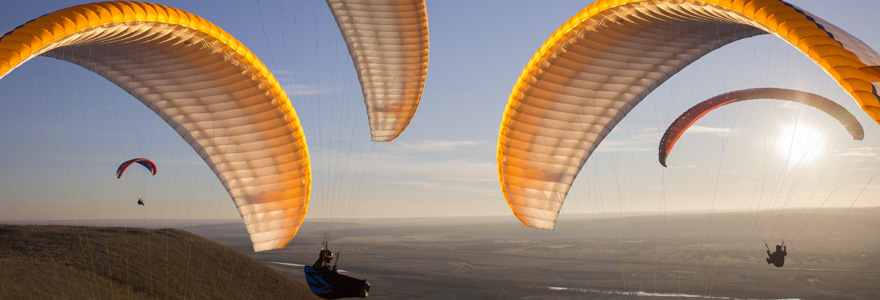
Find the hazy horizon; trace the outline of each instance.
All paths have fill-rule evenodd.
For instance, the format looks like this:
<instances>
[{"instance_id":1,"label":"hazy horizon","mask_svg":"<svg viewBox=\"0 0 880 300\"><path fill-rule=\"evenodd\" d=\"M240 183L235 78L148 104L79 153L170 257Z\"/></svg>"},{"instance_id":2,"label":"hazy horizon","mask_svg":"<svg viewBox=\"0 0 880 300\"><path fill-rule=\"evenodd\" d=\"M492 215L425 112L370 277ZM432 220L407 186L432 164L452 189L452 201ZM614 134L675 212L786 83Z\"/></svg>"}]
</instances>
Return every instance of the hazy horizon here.
<instances>
[{"instance_id":1,"label":"hazy horizon","mask_svg":"<svg viewBox=\"0 0 880 300\"><path fill-rule=\"evenodd\" d=\"M848 215L859 216L869 212L880 212L880 207L857 208L849 207L830 208L802 208L782 210L740 211L699 211L639 213L582 214L578 215L567 214L561 215L558 221L559 228L550 230L526 227L513 216L471 216L416 218L375 218L327 219L307 218L301 226L297 236L319 234L335 239L350 236L349 232L358 228L375 228L405 226L427 227L434 226L495 226L500 225L518 227L539 233L545 231L552 235L564 228L568 228L584 222L619 222L641 218L699 218L707 216L718 218L726 218L734 216L755 221L750 230L768 231L772 235L785 234L777 231L778 224L773 224L795 217L797 225L789 225L786 232L790 232L811 225L816 214L836 214L841 216L841 220ZM200 233L203 229L219 226L225 230L231 230L240 234L247 233L241 219L144 219L140 220L122 219L103 219L101 220L50 220L0 221L0 224L31 225L57 225L111 227L135 227L152 229L175 228ZM299 240L295 237L286 247L296 247ZM711 222L706 226L711 230Z\"/></svg>"}]
</instances>

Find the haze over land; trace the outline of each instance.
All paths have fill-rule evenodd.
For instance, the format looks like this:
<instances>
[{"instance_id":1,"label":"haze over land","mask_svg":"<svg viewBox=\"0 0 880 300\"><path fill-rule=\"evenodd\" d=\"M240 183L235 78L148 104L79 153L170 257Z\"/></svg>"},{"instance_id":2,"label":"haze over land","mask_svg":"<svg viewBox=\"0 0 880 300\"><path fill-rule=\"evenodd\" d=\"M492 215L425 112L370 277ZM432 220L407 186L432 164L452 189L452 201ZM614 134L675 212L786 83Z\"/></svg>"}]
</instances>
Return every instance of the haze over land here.
<instances>
[{"instance_id":1,"label":"haze over land","mask_svg":"<svg viewBox=\"0 0 880 300\"><path fill-rule=\"evenodd\" d=\"M357 219L346 237L331 245L347 275L368 279L373 287L370 299L702 299L877 299L880 295L880 218L880 208L850 210L838 209L775 212L769 215L742 212L639 215L616 217L567 218L554 232L524 227L512 217L408 219ZM4 289L40 298L48 293L87 298L91 295L120 295L127 297L166 295L173 297L224 291L229 299L238 299L245 287L258 287L252 273L259 267L205 241L178 231L105 228L30 227L25 229L6 226L1 230ZM290 278L275 283L294 289L301 300L305 286L301 265L314 263L323 238L320 223L308 222L285 249L254 253L243 225L236 222L156 221L144 224L149 227L176 226L227 246L279 271ZM789 231L786 242L789 254L782 269L765 264L763 241L747 222L759 222L780 220L776 231ZM171 247L165 236L176 236L190 252ZM155 262L187 259L191 261L172 268ZM60 229L80 234L58 239ZM186 280L170 279L186 274Z\"/></svg>"},{"instance_id":2,"label":"haze over land","mask_svg":"<svg viewBox=\"0 0 880 300\"><path fill-rule=\"evenodd\" d=\"M503 299L588 298L629 299L651 298L666 299L699 299L698 295L709 295L723 299L877 299L880 295L880 218L880 207L859 210L829 209L800 211L792 210L770 215L740 212L651 215L616 218L568 219L553 231L526 228L512 218L461 218L369 220L355 221L340 254L340 266L353 276L367 278L373 286L370 299ZM314 230L317 224L307 222L292 243L283 250L253 253L243 228L235 224L195 227L191 230L269 264L302 282L302 268L270 263L310 264L316 259L322 235ZM766 265L763 241L746 222L755 222L768 222L766 236L777 219L776 231L789 231L786 242L789 254L783 269ZM771 247L781 241L768 241Z\"/></svg>"}]
</instances>

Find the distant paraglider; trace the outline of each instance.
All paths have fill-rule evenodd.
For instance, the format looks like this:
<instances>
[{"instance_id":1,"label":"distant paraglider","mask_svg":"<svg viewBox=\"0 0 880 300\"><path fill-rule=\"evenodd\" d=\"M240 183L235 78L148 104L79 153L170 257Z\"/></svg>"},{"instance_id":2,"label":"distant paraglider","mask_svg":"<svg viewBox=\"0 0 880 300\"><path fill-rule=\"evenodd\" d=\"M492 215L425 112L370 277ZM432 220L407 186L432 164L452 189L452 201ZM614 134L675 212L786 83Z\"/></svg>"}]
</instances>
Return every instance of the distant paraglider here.
<instances>
[{"instance_id":1,"label":"distant paraglider","mask_svg":"<svg viewBox=\"0 0 880 300\"><path fill-rule=\"evenodd\" d=\"M144 158L135 158L122 163L117 169L116 174L117 179L120 179L123 175L123 174L131 165L136 164L142 165L151 175L155 176L157 172L157 169L154 163L148 159ZM137 205L145 207L145 203L143 199L143 195L139 195L138 198Z\"/></svg>"},{"instance_id":2,"label":"distant paraglider","mask_svg":"<svg viewBox=\"0 0 880 300\"><path fill-rule=\"evenodd\" d=\"M136 158L127 161L121 164L118 168L116 172L117 179L121 178L126 169L131 165L136 163L141 165L145 167L148 171L152 173L152 175L156 175L157 171L155 164L151 161L145 158Z\"/></svg>"},{"instance_id":3,"label":"distant paraglider","mask_svg":"<svg viewBox=\"0 0 880 300\"><path fill-rule=\"evenodd\" d=\"M854 115L853 115L842 106L824 97L811 93L789 89L773 88L757 88L740 90L721 94L699 103L693 106L680 116L668 127L659 144L659 163L666 167L666 159L678 139L696 122L709 112L722 106L741 101L761 99L775 99L804 104L818 109L833 117L845 127L854 140L862 140L864 136L864 130Z\"/></svg>"}]
</instances>

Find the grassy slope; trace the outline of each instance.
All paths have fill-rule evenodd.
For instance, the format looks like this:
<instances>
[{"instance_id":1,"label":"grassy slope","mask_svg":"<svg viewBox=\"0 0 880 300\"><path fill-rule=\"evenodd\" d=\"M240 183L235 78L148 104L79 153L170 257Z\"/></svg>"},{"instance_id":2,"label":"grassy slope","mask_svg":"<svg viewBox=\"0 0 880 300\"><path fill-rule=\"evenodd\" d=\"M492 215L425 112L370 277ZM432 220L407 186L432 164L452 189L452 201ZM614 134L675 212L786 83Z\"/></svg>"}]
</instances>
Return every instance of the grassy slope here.
<instances>
[{"instance_id":1,"label":"grassy slope","mask_svg":"<svg viewBox=\"0 0 880 300\"><path fill-rule=\"evenodd\" d=\"M152 230L129 228L56 226L24 226L0 225L0 290L4 299L262 299L317 299L304 284L285 276L279 272L231 249L184 231L173 229Z\"/></svg>"}]
</instances>

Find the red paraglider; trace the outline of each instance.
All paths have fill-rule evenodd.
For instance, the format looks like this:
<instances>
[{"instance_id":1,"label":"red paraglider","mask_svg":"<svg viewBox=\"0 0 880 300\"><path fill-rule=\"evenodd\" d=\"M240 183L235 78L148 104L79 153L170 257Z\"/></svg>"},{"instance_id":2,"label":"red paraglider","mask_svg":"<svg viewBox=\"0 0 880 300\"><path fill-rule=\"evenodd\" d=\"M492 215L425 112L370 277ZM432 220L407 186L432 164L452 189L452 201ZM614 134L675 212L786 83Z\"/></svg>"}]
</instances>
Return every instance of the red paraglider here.
<instances>
[{"instance_id":1,"label":"red paraglider","mask_svg":"<svg viewBox=\"0 0 880 300\"><path fill-rule=\"evenodd\" d=\"M136 158L127 161L121 164L118 168L116 172L117 179L121 178L122 175L129 166L135 163L137 163L143 166L155 176L157 171L155 164L151 161L145 158Z\"/></svg>"},{"instance_id":2,"label":"red paraglider","mask_svg":"<svg viewBox=\"0 0 880 300\"><path fill-rule=\"evenodd\" d=\"M666 159L676 142L688 128L710 111L725 105L742 101L762 99L775 99L804 104L819 109L834 118L845 127L854 140L862 140L864 136L864 130L854 115L853 115L842 106L824 97L808 92L778 88L757 88L734 91L718 95L693 106L675 120L669 127L662 138L659 147L659 158L660 164L666 167Z\"/></svg>"}]
</instances>

